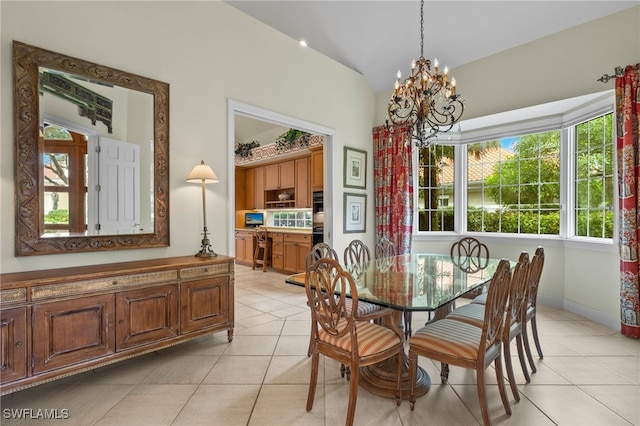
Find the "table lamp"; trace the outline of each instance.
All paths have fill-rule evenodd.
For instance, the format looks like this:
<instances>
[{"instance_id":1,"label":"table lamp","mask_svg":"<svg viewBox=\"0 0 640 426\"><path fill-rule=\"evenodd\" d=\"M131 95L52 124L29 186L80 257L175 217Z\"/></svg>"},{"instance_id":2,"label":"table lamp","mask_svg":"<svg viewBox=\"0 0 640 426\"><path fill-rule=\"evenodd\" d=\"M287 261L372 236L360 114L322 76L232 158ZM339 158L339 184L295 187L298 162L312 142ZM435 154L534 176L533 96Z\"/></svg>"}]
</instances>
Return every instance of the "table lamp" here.
<instances>
[{"instance_id":1,"label":"table lamp","mask_svg":"<svg viewBox=\"0 0 640 426\"><path fill-rule=\"evenodd\" d=\"M204 226L203 231L203 238L201 242L201 248L199 252L194 255L197 257L213 257L218 255L211 248L206 222L205 184L219 182L219 180L211 168L202 161L197 165L196 165L186 179L186 182L193 183L201 183L202 191L203 221Z\"/></svg>"}]
</instances>

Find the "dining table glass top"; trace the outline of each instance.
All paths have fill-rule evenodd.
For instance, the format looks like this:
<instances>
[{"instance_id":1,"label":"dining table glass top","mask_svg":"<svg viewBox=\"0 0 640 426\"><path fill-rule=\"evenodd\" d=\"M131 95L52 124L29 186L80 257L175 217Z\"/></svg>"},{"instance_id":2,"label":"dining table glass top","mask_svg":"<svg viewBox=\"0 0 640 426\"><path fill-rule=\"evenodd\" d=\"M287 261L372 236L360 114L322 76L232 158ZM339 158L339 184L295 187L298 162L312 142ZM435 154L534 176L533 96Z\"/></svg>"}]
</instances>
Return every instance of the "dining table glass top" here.
<instances>
[{"instance_id":1,"label":"dining table glass top","mask_svg":"<svg viewBox=\"0 0 640 426\"><path fill-rule=\"evenodd\" d=\"M343 268L352 274L355 282L359 300L403 311L434 311L459 297L488 283L493 275L501 259L484 259L479 263L474 259L454 257L442 254L412 253L386 258L376 259L365 263L345 266ZM305 285L305 272L287 277L286 282L303 286Z\"/></svg>"}]
</instances>

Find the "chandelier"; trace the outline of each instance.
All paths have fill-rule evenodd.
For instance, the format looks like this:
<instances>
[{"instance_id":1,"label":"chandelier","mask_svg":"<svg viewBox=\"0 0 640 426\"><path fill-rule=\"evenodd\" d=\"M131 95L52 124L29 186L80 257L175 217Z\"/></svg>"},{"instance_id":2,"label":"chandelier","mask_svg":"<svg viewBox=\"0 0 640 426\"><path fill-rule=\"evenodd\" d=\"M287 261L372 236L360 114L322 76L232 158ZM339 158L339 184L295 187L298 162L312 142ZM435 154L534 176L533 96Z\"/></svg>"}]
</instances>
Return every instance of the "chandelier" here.
<instances>
[{"instance_id":1,"label":"chandelier","mask_svg":"<svg viewBox=\"0 0 640 426\"><path fill-rule=\"evenodd\" d=\"M401 73L398 71L394 92L388 105L386 125L390 132L394 132L394 128L406 129L416 147L421 148L428 147L436 136L440 133L448 132L461 118L464 108L460 95L456 94L455 78L449 79L446 65L443 74L439 74L438 61L434 58L433 67L431 61L424 58L424 19L423 14L424 0L421 0L420 17L421 40L420 49L420 58L411 62L411 75L401 82Z\"/></svg>"}]
</instances>

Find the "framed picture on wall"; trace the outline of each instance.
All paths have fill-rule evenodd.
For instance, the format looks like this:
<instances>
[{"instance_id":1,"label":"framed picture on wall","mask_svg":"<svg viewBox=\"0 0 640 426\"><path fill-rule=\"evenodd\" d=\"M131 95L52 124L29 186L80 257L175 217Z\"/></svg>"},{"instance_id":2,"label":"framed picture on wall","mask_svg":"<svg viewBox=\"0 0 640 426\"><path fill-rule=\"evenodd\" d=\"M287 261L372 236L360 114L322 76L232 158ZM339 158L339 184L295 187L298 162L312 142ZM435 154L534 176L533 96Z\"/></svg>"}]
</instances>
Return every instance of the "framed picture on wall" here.
<instances>
[{"instance_id":1,"label":"framed picture on wall","mask_svg":"<svg viewBox=\"0 0 640 426\"><path fill-rule=\"evenodd\" d=\"M366 194L344 193L344 208L343 233L362 233L366 232Z\"/></svg>"},{"instance_id":2,"label":"framed picture on wall","mask_svg":"<svg viewBox=\"0 0 640 426\"><path fill-rule=\"evenodd\" d=\"M366 176L367 152L365 151L344 146L344 187L362 189L366 189Z\"/></svg>"}]
</instances>

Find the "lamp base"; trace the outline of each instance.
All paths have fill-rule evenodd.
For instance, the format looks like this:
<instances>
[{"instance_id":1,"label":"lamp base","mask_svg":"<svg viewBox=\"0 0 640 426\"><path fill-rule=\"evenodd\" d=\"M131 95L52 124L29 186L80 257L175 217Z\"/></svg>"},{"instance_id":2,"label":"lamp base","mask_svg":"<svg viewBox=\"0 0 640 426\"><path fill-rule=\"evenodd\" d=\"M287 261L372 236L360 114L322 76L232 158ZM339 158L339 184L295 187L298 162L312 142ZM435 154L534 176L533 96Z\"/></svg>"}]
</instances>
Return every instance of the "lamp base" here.
<instances>
[{"instance_id":1,"label":"lamp base","mask_svg":"<svg viewBox=\"0 0 640 426\"><path fill-rule=\"evenodd\" d=\"M203 238L201 242L201 248L199 252L195 254L195 257L214 257L218 255L213 251L210 244L210 241L207 235L208 235L207 229L208 228L204 227L203 232Z\"/></svg>"}]
</instances>

